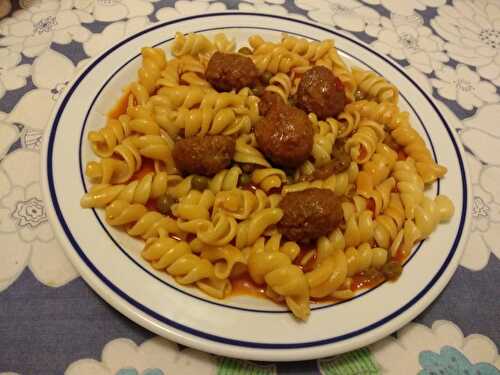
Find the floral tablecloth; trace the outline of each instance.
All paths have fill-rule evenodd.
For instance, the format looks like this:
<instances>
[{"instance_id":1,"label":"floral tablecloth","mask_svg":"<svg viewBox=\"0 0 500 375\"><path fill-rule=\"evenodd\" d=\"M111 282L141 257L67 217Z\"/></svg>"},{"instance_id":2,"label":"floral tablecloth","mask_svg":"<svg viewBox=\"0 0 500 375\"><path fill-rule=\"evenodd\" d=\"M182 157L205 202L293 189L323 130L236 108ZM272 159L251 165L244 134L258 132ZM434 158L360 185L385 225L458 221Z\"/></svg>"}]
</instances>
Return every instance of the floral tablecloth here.
<instances>
[{"instance_id":1,"label":"floral tablecloth","mask_svg":"<svg viewBox=\"0 0 500 375\"><path fill-rule=\"evenodd\" d=\"M500 339L500 274L499 270L500 236L500 0L223 0L219 1L155 0L24 0L18 1L0 0L0 370L1 374L135 375L206 374L411 374L428 375L449 374L500 375L500 359L496 344ZM366 348L336 357L296 363L258 363L218 357L179 346L154 335L131 322L102 301L82 280L66 258L49 225L40 188L40 145L53 105L72 78L90 58L125 35L140 30L151 23L189 14L227 9L297 15L348 32L396 61L433 96L450 123L454 125L465 147L472 177L474 198L472 232L459 268L444 292L422 315L395 334Z\"/></svg>"}]
</instances>

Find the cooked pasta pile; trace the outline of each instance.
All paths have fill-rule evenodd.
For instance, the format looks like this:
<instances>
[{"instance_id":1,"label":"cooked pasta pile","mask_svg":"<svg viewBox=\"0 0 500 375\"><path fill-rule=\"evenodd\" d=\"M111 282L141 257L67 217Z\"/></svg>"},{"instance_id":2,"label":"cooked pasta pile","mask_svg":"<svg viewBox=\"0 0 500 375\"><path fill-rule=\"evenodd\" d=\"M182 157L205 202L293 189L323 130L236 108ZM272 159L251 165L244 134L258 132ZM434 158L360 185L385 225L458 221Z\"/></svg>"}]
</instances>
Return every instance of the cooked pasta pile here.
<instances>
[{"instance_id":1,"label":"cooked pasta pile","mask_svg":"<svg viewBox=\"0 0 500 375\"><path fill-rule=\"evenodd\" d=\"M446 173L446 168L436 163L421 137L411 126L408 113L398 108L398 89L384 78L370 71L348 66L339 55L332 40L313 42L285 35L277 42L266 41L258 35L249 38L249 46L236 51L236 43L223 34L217 34L212 41L202 34L177 34L171 48L172 58L167 58L162 48L142 48L142 63L135 80L125 90L122 114L114 111L103 128L88 133L88 140L98 160L87 163L86 174L94 185L80 200L83 208L103 208L108 225L122 228L130 235L145 240L142 256L156 269L164 271L182 285L193 285L214 298L224 298L231 295L233 279L244 277L265 288L265 295L276 302L285 303L298 319L308 319L311 300L350 299L358 288L397 277L401 271L401 264L416 243L430 235L438 224L453 216L453 203L446 196L426 197L424 189ZM284 102L293 106L303 75L314 66L323 66L341 81L347 103L339 115L321 119L317 113L308 113L307 118L313 133L313 147L307 160L294 168L282 168L267 157L256 138L255 126L264 117L259 105L263 91L275 93ZM315 188L331 191L341 200L341 222L332 231L304 244L289 240L278 225L285 215L281 204L285 196ZM215 135L229 136L235 141L230 165L207 177L183 173L172 155L178 141L193 137L206 137ZM264 86L218 92L206 77L208 63L216 52L237 53L251 59ZM339 147L349 158L343 171L316 178L316 171L335 160Z\"/></svg>"}]
</instances>

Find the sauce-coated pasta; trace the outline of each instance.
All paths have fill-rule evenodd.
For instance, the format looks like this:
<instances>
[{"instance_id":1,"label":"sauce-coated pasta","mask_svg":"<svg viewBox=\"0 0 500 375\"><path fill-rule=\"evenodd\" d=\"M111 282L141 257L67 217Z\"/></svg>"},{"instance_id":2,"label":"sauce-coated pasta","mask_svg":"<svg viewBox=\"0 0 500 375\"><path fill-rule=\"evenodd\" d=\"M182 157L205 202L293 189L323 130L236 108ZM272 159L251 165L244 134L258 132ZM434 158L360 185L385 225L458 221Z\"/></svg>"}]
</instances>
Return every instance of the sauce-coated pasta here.
<instances>
[{"instance_id":1,"label":"sauce-coated pasta","mask_svg":"<svg viewBox=\"0 0 500 375\"><path fill-rule=\"evenodd\" d=\"M387 78L358 67L350 67L339 54L333 40L313 42L285 34L277 41L267 41L257 34L249 38L248 46L238 50L233 37L220 33L211 38L202 34L184 34L177 32L170 48L170 56L161 48L143 47L136 80L130 84L103 127L88 133L88 142L98 159L87 163L86 176L94 184L81 200L82 208L103 208L107 224L122 228L130 235L145 240L142 255L154 269L165 272L181 285L193 285L213 298L229 298L234 285L247 284L260 295L287 306L296 318L306 320L310 313L310 301L351 299L360 287L369 287L391 278L417 242L427 238L439 225L453 217L453 202L447 196L428 197L424 188L445 175L446 169L434 160L423 139L411 125L409 114L398 107L399 91ZM189 174L186 169L212 159L213 170L194 170L198 175ZM328 90L330 102L318 96L317 88ZM339 113L327 111L333 97ZM207 142L231 145L226 147L205 147ZM248 72L258 72L258 77L248 76ZM328 219L331 227L321 229ZM311 141L312 147L301 147Z\"/></svg>"}]
</instances>

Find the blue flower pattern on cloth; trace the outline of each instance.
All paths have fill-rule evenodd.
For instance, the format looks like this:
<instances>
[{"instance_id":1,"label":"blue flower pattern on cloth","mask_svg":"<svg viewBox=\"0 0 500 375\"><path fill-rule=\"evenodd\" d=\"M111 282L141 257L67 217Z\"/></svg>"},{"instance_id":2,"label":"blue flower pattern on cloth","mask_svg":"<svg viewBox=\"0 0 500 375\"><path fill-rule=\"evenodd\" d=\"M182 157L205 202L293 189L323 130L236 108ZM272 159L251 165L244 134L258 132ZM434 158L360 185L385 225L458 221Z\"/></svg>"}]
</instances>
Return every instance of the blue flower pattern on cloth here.
<instances>
[{"instance_id":1,"label":"blue flower pattern on cloth","mask_svg":"<svg viewBox=\"0 0 500 375\"><path fill-rule=\"evenodd\" d=\"M419 361L422 369L417 375L500 375L500 371L490 364L482 363L473 364L458 350L449 346L445 346L441 349L439 354L431 351L422 351L419 356Z\"/></svg>"},{"instance_id":2,"label":"blue flower pattern on cloth","mask_svg":"<svg viewBox=\"0 0 500 375\"><path fill-rule=\"evenodd\" d=\"M144 370L142 373L139 373L137 369L133 368L122 368L114 375L166 375L163 371L157 368L149 369Z\"/></svg>"}]
</instances>

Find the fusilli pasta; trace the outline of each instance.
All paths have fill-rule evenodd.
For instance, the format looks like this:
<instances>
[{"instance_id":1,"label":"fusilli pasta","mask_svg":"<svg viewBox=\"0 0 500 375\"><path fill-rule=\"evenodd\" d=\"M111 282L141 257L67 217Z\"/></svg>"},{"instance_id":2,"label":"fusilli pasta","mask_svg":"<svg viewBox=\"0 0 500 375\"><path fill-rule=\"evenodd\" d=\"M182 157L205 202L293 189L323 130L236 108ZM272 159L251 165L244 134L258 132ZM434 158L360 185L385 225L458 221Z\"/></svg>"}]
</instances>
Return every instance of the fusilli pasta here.
<instances>
[{"instance_id":1,"label":"fusilli pasta","mask_svg":"<svg viewBox=\"0 0 500 375\"><path fill-rule=\"evenodd\" d=\"M85 208L103 208L107 223L145 241L141 255L156 270L163 271L180 284L194 286L215 299L229 297L238 279L264 287L267 298L286 304L295 317L304 320L310 315L310 299L348 299L369 282L387 279L385 268L391 262L401 263L416 243L428 237L439 224L450 219L454 210L452 201L442 194L432 198L425 195L425 186L446 174L446 168L435 162L422 137L411 126L409 114L398 107L399 90L382 76L346 64L332 40L312 41L284 34L278 42L267 41L257 34L248 39L249 48L239 49L235 60L248 63L258 77L252 85L241 88L239 72L230 72L231 66L218 67L213 55L218 52L229 54L236 50L236 41L222 32L210 38L202 34L185 34L177 32L170 48L173 57L168 59L162 48L145 47L141 51L142 60L136 78L126 87L120 101L110 113L104 127L87 133L88 143L99 159L87 163L85 173L92 185L79 204ZM281 105L303 105L297 92L305 73L315 66L325 66L342 82L348 103L335 118L309 112L307 126L312 126L312 149L294 164L272 161L261 136L255 134L268 103L262 90L276 93L284 101L268 111L282 110ZM179 140L200 142L198 147L180 152ZM219 144L205 151L205 143L215 139L228 147L218 155ZM224 75L229 87L223 92L218 92L217 75ZM308 226L319 230L312 237L295 235ZM289 147L284 140L277 150L292 154L299 147ZM181 161L184 156L198 160L196 169ZM287 119L290 133L294 131L294 119ZM206 157L213 166L203 165Z\"/></svg>"}]
</instances>

